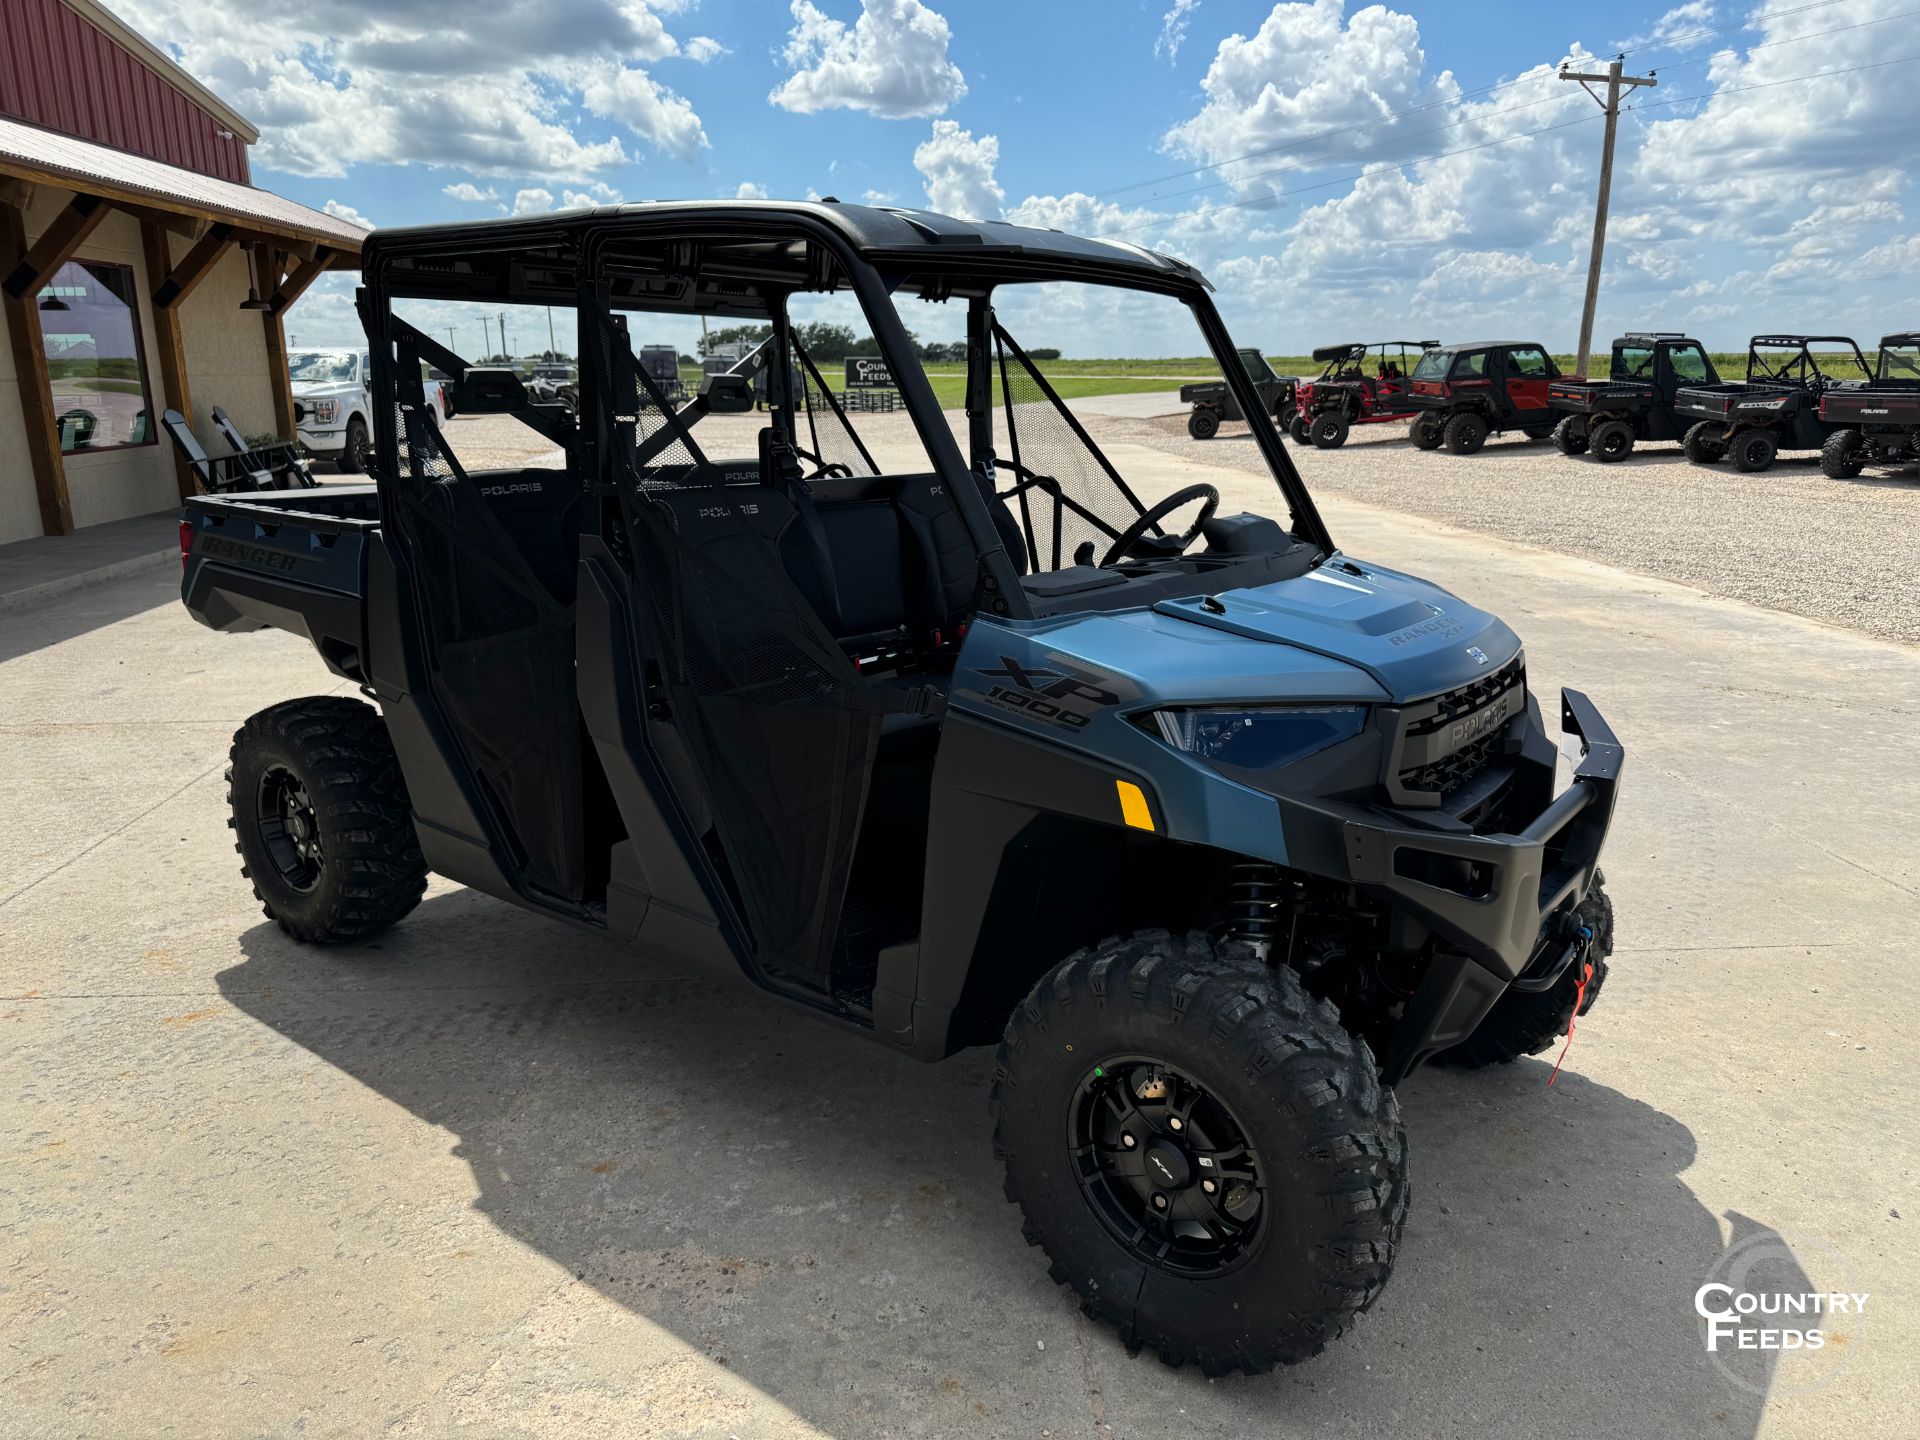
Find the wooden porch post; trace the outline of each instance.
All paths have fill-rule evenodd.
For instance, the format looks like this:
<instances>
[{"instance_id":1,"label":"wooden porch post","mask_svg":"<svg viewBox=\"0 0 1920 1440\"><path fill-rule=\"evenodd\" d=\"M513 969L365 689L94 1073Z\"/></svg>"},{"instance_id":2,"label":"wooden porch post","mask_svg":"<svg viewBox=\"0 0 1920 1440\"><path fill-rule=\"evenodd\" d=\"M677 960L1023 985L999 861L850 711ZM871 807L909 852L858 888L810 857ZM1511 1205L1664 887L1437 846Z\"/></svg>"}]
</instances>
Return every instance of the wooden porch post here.
<instances>
[{"instance_id":1,"label":"wooden porch post","mask_svg":"<svg viewBox=\"0 0 1920 1440\"><path fill-rule=\"evenodd\" d=\"M31 463L44 533L51 535L71 535L74 525L44 347L36 286L17 295L9 288L0 288L0 305L4 311L15 368ZM28 262L23 211L18 205L0 204L0 273L11 275Z\"/></svg>"},{"instance_id":2,"label":"wooden porch post","mask_svg":"<svg viewBox=\"0 0 1920 1440\"><path fill-rule=\"evenodd\" d=\"M177 305L153 303L151 307L162 382L163 408L179 411L192 424L193 412L182 330ZM141 224L150 296L157 296L173 272L167 230L150 218ZM177 446L171 445L178 489L182 499L199 492L197 476Z\"/></svg>"}]
</instances>

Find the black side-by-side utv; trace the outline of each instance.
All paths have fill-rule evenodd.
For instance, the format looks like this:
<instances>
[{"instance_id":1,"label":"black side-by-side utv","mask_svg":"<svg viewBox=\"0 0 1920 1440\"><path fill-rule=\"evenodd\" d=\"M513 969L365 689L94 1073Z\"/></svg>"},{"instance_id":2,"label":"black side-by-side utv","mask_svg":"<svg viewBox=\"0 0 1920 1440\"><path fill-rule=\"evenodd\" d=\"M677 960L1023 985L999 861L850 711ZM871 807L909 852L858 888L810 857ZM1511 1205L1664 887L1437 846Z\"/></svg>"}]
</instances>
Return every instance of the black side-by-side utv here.
<instances>
[{"instance_id":1,"label":"black side-by-side utv","mask_svg":"<svg viewBox=\"0 0 1920 1440\"><path fill-rule=\"evenodd\" d=\"M1694 464L1712 464L1730 456L1738 470L1751 473L1769 470L1780 450L1820 450L1836 427L1820 418L1821 395L1836 387L1859 386L1872 373L1857 345L1849 336L1757 335L1750 339L1745 382L1717 382L1683 386L1675 393L1674 412L1691 422L1683 437L1686 456Z\"/></svg>"},{"instance_id":2,"label":"black side-by-side utv","mask_svg":"<svg viewBox=\"0 0 1920 1440\"><path fill-rule=\"evenodd\" d=\"M1873 381L1865 387L1844 386L1826 389L1819 398L1818 416L1830 431L1821 448L1822 473L1833 479L1853 479L1867 466L1907 467L1920 461L1920 332L1902 332L1882 337Z\"/></svg>"},{"instance_id":3,"label":"black side-by-side utv","mask_svg":"<svg viewBox=\"0 0 1920 1440\"><path fill-rule=\"evenodd\" d=\"M1609 463L1627 458L1640 441L1681 441L1692 419L1678 414L1673 403L1680 386L1719 384L1718 374L1700 341L1676 332L1646 332L1623 336L1613 341L1609 377L1604 380L1569 378L1552 381L1548 390L1549 405L1562 415L1552 434L1557 449L1569 456L1590 452L1596 460Z\"/></svg>"},{"instance_id":4,"label":"black side-by-side utv","mask_svg":"<svg viewBox=\"0 0 1920 1440\"><path fill-rule=\"evenodd\" d=\"M1170 1361L1253 1371L1315 1355L1382 1292L1408 1213L1406 1141L1393 1089L1428 1058L1471 1067L1544 1051L1595 1001L1612 947L1612 914L1598 875L1623 753L1592 703L1563 691L1556 715L1583 750L1567 786L1515 633L1442 589L1337 550L1195 270L1138 248L1001 224L833 203L648 204L370 235L359 304L375 362L372 484L189 501L183 527L185 606L215 630L293 630L366 697L294 699L248 719L232 747L228 800L243 867L266 911L296 941L363 942L413 909L430 870L572 927L682 956L923 1061L994 1044L993 1139L1027 1232L1089 1311ZM1013 329L1055 282L1183 309L1222 368L1271 477L1276 514L1224 514L1211 483L1141 495L1034 366ZM549 305L578 336L579 404L543 403L511 371L473 366L401 314L421 302ZM906 416L851 417L822 378L789 313L835 296L856 302L905 400ZM647 327L707 315L772 327L762 349L676 403L635 359ZM428 365L451 376L459 415L513 418L553 448L542 464L470 470L457 453L464 427L431 424L419 377ZM965 417L942 414L896 307L960 309L968 359Z\"/></svg>"}]
</instances>

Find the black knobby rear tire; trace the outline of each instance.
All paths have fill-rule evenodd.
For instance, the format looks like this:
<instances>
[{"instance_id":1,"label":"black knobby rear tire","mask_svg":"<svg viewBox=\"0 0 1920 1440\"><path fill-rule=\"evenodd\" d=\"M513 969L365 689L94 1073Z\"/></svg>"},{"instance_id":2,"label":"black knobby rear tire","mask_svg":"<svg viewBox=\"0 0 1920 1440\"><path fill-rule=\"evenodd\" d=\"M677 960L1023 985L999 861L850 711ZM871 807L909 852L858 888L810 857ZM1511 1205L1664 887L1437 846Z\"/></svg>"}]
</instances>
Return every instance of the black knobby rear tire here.
<instances>
[{"instance_id":1,"label":"black knobby rear tire","mask_svg":"<svg viewBox=\"0 0 1920 1440\"><path fill-rule=\"evenodd\" d=\"M1776 438L1770 431L1756 429L1742 432L1729 443L1728 448L1737 470L1746 473L1764 472L1772 466L1776 458L1778 446Z\"/></svg>"},{"instance_id":2,"label":"black knobby rear tire","mask_svg":"<svg viewBox=\"0 0 1920 1440\"><path fill-rule=\"evenodd\" d=\"M1309 439L1315 447L1325 449L1339 448L1347 441L1350 428L1347 418L1343 415L1332 412L1325 412L1314 417L1309 428Z\"/></svg>"},{"instance_id":3,"label":"black knobby rear tire","mask_svg":"<svg viewBox=\"0 0 1920 1440\"><path fill-rule=\"evenodd\" d=\"M1211 407L1201 406L1192 410L1187 423L1188 434L1196 440L1205 440L1213 438L1218 432L1221 421L1219 412Z\"/></svg>"},{"instance_id":4,"label":"black knobby rear tire","mask_svg":"<svg viewBox=\"0 0 1920 1440\"><path fill-rule=\"evenodd\" d=\"M1580 1016L1591 1010L1607 977L1614 936L1613 907L1603 888L1603 876L1596 871L1594 883L1578 912L1581 920L1593 933L1586 960L1593 968L1583 993L1579 990L1580 966L1570 966L1551 989L1533 993L1508 990L1465 1041L1434 1056L1434 1064L1473 1070L1545 1051L1563 1038L1574 1015L1577 996Z\"/></svg>"},{"instance_id":5,"label":"black knobby rear tire","mask_svg":"<svg viewBox=\"0 0 1920 1440\"><path fill-rule=\"evenodd\" d=\"M1456 455L1472 455L1482 448L1489 433L1486 421L1478 415L1469 412L1455 415L1446 423L1443 438L1448 449Z\"/></svg>"},{"instance_id":6,"label":"black knobby rear tire","mask_svg":"<svg viewBox=\"0 0 1920 1440\"><path fill-rule=\"evenodd\" d=\"M1588 442L1590 452L1598 461L1612 463L1628 458L1634 448L1635 436L1631 425L1622 420L1610 419L1602 422L1593 428Z\"/></svg>"},{"instance_id":7,"label":"black knobby rear tire","mask_svg":"<svg viewBox=\"0 0 1920 1440\"><path fill-rule=\"evenodd\" d=\"M1857 477L1865 466L1863 438L1859 431L1844 429L1836 431L1825 440L1820 453L1820 469L1826 477L1834 479L1849 479Z\"/></svg>"},{"instance_id":8,"label":"black knobby rear tire","mask_svg":"<svg viewBox=\"0 0 1920 1440\"><path fill-rule=\"evenodd\" d=\"M1552 441L1562 455L1575 456L1585 452L1589 448L1585 422L1581 416L1569 414L1557 423L1552 433Z\"/></svg>"},{"instance_id":9,"label":"black knobby rear tire","mask_svg":"<svg viewBox=\"0 0 1920 1440\"><path fill-rule=\"evenodd\" d=\"M1306 995L1290 970L1265 971L1243 947L1218 947L1205 936L1147 932L1077 952L1044 977L1013 1015L998 1056L991 1098L996 1154L1006 1163L1006 1196L1023 1211L1025 1238L1047 1251L1052 1278L1078 1292L1086 1314L1115 1324L1130 1347L1151 1346L1169 1365L1194 1360L1210 1375L1237 1369L1255 1373L1315 1356L1377 1298L1391 1271L1407 1212L1406 1143L1394 1095L1379 1084L1368 1046L1341 1028L1334 1007ZM1242 1125L1259 1174L1256 1232L1230 1267L1209 1275L1176 1271L1123 1241L1086 1181L1100 1146L1074 1150L1074 1108L1106 1063L1147 1057L1193 1079ZM1196 1168L1186 1188L1205 1184Z\"/></svg>"},{"instance_id":10,"label":"black knobby rear tire","mask_svg":"<svg viewBox=\"0 0 1920 1440\"><path fill-rule=\"evenodd\" d=\"M1549 440L1552 436L1556 426L1550 425L1536 425L1524 427L1523 432L1527 439L1531 441Z\"/></svg>"},{"instance_id":11,"label":"black knobby rear tire","mask_svg":"<svg viewBox=\"0 0 1920 1440\"><path fill-rule=\"evenodd\" d=\"M364 940L390 927L419 903L428 873L412 823L406 787L383 718L365 702L343 697L311 697L278 704L251 717L234 737L228 774L230 817L243 870L267 916L296 941L330 944Z\"/></svg>"},{"instance_id":12,"label":"black knobby rear tire","mask_svg":"<svg viewBox=\"0 0 1920 1440\"><path fill-rule=\"evenodd\" d=\"M1722 429L1717 423L1709 420L1701 420L1689 427L1683 438L1683 449L1687 459L1692 463L1702 465L1716 464L1725 457L1728 448L1718 432Z\"/></svg>"},{"instance_id":13,"label":"black knobby rear tire","mask_svg":"<svg viewBox=\"0 0 1920 1440\"><path fill-rule=\"evenodd\" d=\"M1436 449L1441 445L1444 437L1443 426L1436 416L1418 416L1412 421L1409 434L1415 448L1428 451Z\"/></svg>"}]
</instances>

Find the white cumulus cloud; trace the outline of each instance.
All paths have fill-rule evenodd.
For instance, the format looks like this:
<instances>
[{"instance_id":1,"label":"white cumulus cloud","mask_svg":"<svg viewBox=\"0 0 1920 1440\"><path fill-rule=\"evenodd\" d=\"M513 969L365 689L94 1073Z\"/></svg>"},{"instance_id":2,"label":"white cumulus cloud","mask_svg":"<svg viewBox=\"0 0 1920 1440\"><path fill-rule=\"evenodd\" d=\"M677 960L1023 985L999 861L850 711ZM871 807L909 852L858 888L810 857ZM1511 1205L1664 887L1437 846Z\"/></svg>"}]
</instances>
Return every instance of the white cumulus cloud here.
<instances>
[{"instance_id":1,"label":"white cumulus cloud","mask_svg":"<svg viewBox=\"0 0 1920 1440\"><path fill-rule=\"evenodd\" d=\"M1199 0L1173 0L1172 7L1163 15L1161 29L1154 47L1155 56L1172 63L1186 40L1194 11L1198 8Z\"/></svg>"},{"instance_id":2,"label":"white cumulus cloud","mask_svg":"<svg viewBox=\"0 0 1920 1440\"><path fill-rule=\"evenodd\" d=\"M923 177L930 208L963 219L999 219L1005 192L993 174L999 158L999 138L991 135L975 136L952 120L935 120L930 138L916 147L912 161Z\"/></svg>"},{"instance_id":3,"label":"white cumulus cloud","mask_svg":"<svg viewBox=\"0 0 1920 1440\"><path fill-rule=\"evenodd\" d=\"M366 229L374 228L373 223L354 207L333 199L328 199L323 207L325 213L335 218Z\"/></svg>"},{"instance_id":4,"label":"white cumulus cloud","mask_svg":"<svg viewBox=\"0 0 1920 1440\"><path fill-rule=\"evenodd\" d=\"M551 191L543 187L530 187L516 191L512 205L512 213L516 215L543 213L554 208L555 197Z\"/></svg>"},{"instance_id":5,"label":"white cumulus cloud","mask_svg":"<svg viewBox=\"0 0 1920 1440\"><path fill-rule=\"evenodd\" d=\"M836 108L864 110L884 118L907 118L939 114L966 94L963 72L949 59L950 29L944 17L918 0L862 0L862 13L850 26L807 0L791 0L792 27L782 54L793 73L768 97L774 105L803 114Z\"/></svg>"},{"instance_id":6,"label":"white cumulus cloud","mask_svg":"<svg viewBox=\"0 0 1920 1440\"><path fill-rule=\"evenodd\" d=\"M452 199L468 203L479 203L497 201L499 197L497 190L490 186L484 190L470 182L463 181L444 186L442 193Z\"/></svg>"}]
</instances>

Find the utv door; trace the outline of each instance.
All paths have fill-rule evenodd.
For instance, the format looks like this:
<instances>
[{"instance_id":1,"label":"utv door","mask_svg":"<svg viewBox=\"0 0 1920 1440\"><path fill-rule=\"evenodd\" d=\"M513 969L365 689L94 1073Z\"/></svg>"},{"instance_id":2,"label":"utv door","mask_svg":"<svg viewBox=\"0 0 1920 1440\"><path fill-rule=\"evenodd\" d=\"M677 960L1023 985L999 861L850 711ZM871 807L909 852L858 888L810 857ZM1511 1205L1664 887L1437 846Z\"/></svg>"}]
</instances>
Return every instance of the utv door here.
<instances>
[{"instance_id":1,"label":"utv door","mask_svg":"<svg viewBox=\"0 0 1920 1440\"><path fill-rule=\"evenodd\" d=\"M637 363L622 316L602 315L588 396L601 439L599 536L627 626L612 641L628 648L615 665L638 679L639 748L632 760L667 812L739 955L767 976L824 987L828 979L884 710L795 581L823 559L808 543L804 495L782 488L763 463L710 460L689 420L698 408L673 402Z\"/></svg>"},{"instance_id":2,"label":"utv door","mask_svg":"<svg viewBox=\"0 0 1920 1440\"><path fill-rule=\"evenodd\" d=\"M1547 393L1554 370L1544 350L1537 347L1516 347L1507 352L1503 362L1508 407L1514 413L1519 424L1526 425L1545 418L1549 410Z\"/></svg>"}]
</instances>

